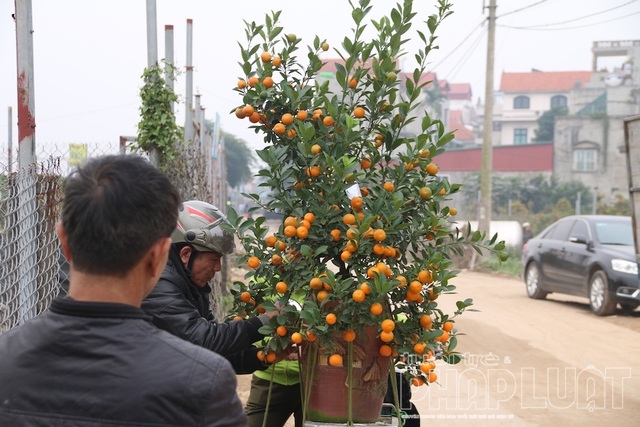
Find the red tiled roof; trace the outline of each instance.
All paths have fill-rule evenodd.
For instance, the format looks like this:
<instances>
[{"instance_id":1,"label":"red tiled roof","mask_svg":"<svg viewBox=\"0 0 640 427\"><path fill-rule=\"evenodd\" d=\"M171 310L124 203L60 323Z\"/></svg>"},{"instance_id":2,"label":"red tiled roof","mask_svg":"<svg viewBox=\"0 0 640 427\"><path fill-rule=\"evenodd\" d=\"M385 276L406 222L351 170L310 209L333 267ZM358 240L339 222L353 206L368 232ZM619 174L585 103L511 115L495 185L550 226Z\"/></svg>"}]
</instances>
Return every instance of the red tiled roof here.
<instances>
[{"instance_id":1,"label":"red tiled roof","mask_svg":"<svg viewBox=\"0 0 640 427\"><path fill-rule=\"evenodd\" d=\"M529 172L533 171L544 172L553 172L553 144L528 144L522 145L499 146L493 147L492 156L492 171L499 172ZM435 161L442 173L458 171L480 171L482 164L482 148L449 150L437 156Z\"/></svg>"},{"instance_id":2,"label":"red tiled roof","mask_svg":"<svg viewBox=\"0 0 640 427\"><path fill-rule=\"evenodd\" d=\"M449 110L449 127L454 133L455 139L459 141L475 141L475 134L464 125L462 118L462 111L458 110Z\"/></svg>"},{"instance_id":3,"label":"red tiled roof","mask_svg":"<svg viewBox=\"0 0 640 427\"><path fill-rule=\"evenodd\" d=\"M500 91L505 92L566 92L576 87L578 81L581 88L590 81L592 72L588 71L560 71L556 72L503 72L501 78Z\"/></svg>"},{"instance_id":4,"label":"red tiled roof","mask_svg":"<svg viewBox=\"0 0 640 427\"><path fill-rule=\"evenodd\" d=\"M472 100L472 94L471 85L468 83L448 83L448 90L444 91L448 99L465 100Z\"/></svg>"}]
</instances>

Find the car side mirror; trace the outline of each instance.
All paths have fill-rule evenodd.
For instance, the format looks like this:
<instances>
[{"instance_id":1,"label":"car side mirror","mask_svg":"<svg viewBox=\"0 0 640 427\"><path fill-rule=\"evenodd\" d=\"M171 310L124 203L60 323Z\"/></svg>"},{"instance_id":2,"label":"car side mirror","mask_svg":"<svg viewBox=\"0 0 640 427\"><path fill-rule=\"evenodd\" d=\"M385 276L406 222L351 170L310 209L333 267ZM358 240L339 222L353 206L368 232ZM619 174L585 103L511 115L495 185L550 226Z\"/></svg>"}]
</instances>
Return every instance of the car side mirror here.
<instances>
[{"instance_id":1,"label":"car side mirror","mask_svg":"<svg viewBox=\"0 0 640 427\"><path fill-rule=\"evenodd\" d=\"M578 235L573 235L569 237L569 241L573 242L574 243L578 243L587 244L588 242L588 238L584 235L576 234Z\"/></svg>"}]
</instances>

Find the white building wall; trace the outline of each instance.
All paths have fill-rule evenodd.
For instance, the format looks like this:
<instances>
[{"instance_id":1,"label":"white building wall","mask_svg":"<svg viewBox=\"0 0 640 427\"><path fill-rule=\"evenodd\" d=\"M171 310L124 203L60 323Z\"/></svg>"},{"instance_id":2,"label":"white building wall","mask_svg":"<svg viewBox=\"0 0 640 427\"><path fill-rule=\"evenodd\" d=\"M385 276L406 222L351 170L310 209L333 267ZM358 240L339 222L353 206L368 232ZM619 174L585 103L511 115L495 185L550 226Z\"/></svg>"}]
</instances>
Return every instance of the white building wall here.
<instances>
[{"instance_id":1,"label":"white building wall","mask_svg":"<svg viewBox=\"0 0 640 427\"><path fill-rule=\"evenodd\" d=\"M527 139L526 143L532 143L538 128L538 120L543 113L551 109L551 98L558 95L566 96L568 103L570 98L569 93L559 92L523 92L521 93L503 93L495 99L501 100L501 104L494 106L494 121L501 121L501 126L500 137L493 139L501 143L493 145L514 145L514 129L527 129ZM519 96L525 96L529 98L529 109L514 109L514 99Z\"/></svg>"}]
</instances>

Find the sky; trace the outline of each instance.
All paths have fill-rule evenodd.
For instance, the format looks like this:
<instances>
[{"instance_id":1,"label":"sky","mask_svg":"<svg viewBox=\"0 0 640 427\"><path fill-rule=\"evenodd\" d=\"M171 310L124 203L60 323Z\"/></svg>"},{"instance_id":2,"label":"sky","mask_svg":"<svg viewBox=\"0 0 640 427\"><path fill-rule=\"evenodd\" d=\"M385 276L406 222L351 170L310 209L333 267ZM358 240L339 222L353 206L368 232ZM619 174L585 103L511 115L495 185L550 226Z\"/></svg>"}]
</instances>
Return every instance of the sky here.
<instances>
[{"instance_id":1,"label":"sky","mask_svg":"<svg viewBox=\"0 0 640 427\"><path fill-rule=\"evenodd\" d=\"M35 119L36 123L36 143L78 143L116 141L123 135L135 135L139 118L141 75L147 64L147 17L145 0L31 0L33 18ZM156 0L158 56L164 58L164 25L174 25L174 63L184 71L186 60L187 19L193 19L193 93L199 93L208 119L214 120L219 114L222 130L247 141L252 148L262 147L262 139L247 127L249 123L228 113L241 103L240 96L232 90L241 74L239 43L245 43L244 21L264 22L265 14L281 10L280 23L285 33L293 33L302 39L302 46L310 45L316 35L327 40L331 47L324 57L338 57L333 51L353 27L348 0L325 0L321 2L305 2L289 0L226 2L207 0ZM617 40L640 40L640 0L497 0L494 88L499 88L501 72L552 71L591 70L591 46L594 41ZM487 43L486 24L488 0L450 0L453 12L437 31L439 49L431 53L428 69L449 82L471 84L475 101L484 96ZM0 141L6 147L9 134L8 108L12 107L12 146L17 147L16 34L13 20L14 0L0 0L0 106L5 112L0 115ZM415 0L414 28L423 28L427 16L436 12L436 0ZM377 19L398 2L389 0L372 0L371 18ZM184 73L175 84L175 89L184 101L185 86ZM177 107L178 124L184 125L184 106L184 102ZM418 44L410 43L407 49L411 59ZM408 71L414 65L409 58L404 64Z\"/></svg>"}]
</instances>

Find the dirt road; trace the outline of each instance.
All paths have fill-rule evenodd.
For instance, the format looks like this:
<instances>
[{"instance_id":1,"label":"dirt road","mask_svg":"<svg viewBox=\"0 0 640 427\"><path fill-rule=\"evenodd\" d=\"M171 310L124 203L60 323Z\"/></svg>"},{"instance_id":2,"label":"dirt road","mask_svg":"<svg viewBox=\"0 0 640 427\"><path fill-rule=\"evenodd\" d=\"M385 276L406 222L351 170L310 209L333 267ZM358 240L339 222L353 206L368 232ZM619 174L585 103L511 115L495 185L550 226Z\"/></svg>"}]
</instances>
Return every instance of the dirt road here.
<instances>
[{"instance_id":1,"label":"dirt road","mask_svg":"<svg viewBox=\"0 0 640 427\"><path fill-rule=\"evenodd\" d=\"M413 389L413 400L420 412L423 426L564 426L598 426L623 427L640 425L640 310L630 316L618 315L602 318L592 314L585 299L553 294L543 301L527 299L523 283L516 279L464 271L453 282L457 287L458 295L442 295L439 300L448 312L452 312L458 299L473 298L478 312L467 312L457 318L458 350L467 356L459 365L438 364L438 384ZM248 392L249 376L239 376L239 392L245 399Z\"/></svg>"}]
</instances>

